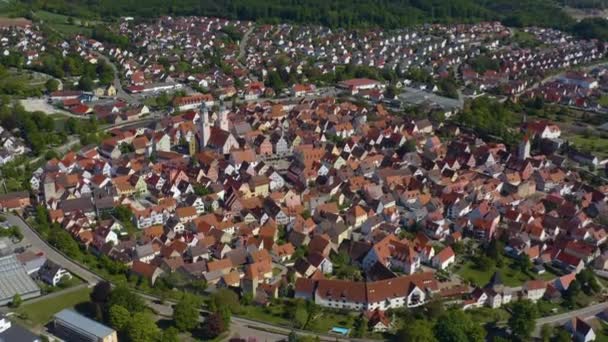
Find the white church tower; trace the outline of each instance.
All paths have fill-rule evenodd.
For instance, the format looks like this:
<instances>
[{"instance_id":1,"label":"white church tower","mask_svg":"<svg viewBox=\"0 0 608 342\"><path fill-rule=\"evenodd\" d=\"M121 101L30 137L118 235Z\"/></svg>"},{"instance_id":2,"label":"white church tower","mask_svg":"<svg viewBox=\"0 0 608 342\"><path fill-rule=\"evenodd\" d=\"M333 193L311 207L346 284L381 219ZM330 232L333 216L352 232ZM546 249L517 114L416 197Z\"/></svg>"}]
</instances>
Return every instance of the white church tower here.
<instances>
[{"instance_id":1,"label":"white church tower","mask_svg":"<svg viewBox=\"0 0 608 342\"><path fill-rule=\"evenodd\" d=\"M229 122L228 115L229 111L226 108L223 103L222 103L219 109L218 122L219 128L225 131L229 131Z\"/></svg>"},{"instance_id":2,"label":"white church tower","mask_svg":"<svg viewBox=\"0 0 608 342\"><path fill-rule=\"evenodd\" d=\"M209 111L206 105L204 103L201 107L201 121L199 131L200 129L200 146L199 150L203 149L207 146L211 133L211 125L209 115Z\"/></svg>"}]
</instances>

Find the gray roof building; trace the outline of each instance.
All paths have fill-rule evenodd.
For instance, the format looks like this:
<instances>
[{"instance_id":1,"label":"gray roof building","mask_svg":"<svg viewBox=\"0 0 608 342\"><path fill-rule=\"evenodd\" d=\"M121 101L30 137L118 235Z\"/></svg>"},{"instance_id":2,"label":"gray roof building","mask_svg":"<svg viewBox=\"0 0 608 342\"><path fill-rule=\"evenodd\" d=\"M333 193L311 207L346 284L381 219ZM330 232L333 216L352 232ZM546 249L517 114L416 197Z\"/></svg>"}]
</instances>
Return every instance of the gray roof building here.
<instances>
[{"instance_id":1,"label":"gray roof building","mask_svg":"<svg viewBox=\"0 0 608 342\"><path fill-rule=\"evenodd\" d=\"M70 309L64 309L54 315L54 334L68 342L74 341L109 342L118 342L116 331L106 326L88 318Z\"/></svg>"},{"instance_id":2,"label":"gray roof building","mask_svg":"<svg viewBox=\"0 0 608 342\"><path fill-rule=\"evenodd\" d=\"M36 335L27 330L19 325L12 322L7 318L4 315L0 314L0 342L11 342L15 341L22 342L39 342L40 338Z\"/></svg>"},{"instance_id":3,"label":"gray roof building","mask_svg":"<svg viewBox=\"0 0 608 342\"><path fill-rule=\"evenodd\" d=\"M11 302L14 295L19 294L22 299L27 299L40 296L40 289L30 276L27 273L24 267L14 254L11 255L0 257L0 305L5 305Z\"/></svg>"}]
</instances>

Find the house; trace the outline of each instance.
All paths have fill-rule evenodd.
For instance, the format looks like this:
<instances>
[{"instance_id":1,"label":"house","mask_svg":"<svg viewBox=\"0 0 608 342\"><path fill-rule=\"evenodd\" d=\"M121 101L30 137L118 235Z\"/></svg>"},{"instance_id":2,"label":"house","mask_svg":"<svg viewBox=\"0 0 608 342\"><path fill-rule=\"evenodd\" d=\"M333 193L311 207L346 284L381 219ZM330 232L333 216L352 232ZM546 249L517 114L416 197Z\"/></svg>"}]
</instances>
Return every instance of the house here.
<instances>
[{"instance_id":1,"label":"house","mask_svg":"<svg viewBox=\"0 0 608 342\"><path fill-rule=\"evenodd\" d=\"M345 90L349 91L351 95L355 95L362 90L367 90L379 88L382 88L382 84L379 82L371 79L361 78L353 79L342 81L338 83L338 87Z\"/></svg>"},{"instance_id":2,"label":"house","mask_svg":"<svg viewBox=\"0 0 608 342\"><path fill-rule=\"evenodd\" d=\"M0 211L22 210L26 207L31 205L29 192L25 191L20 192L13 192L5 194L0 195Z\"/></svg>"},{"instance_id":3,"label":"house","mask_svg":"<svg viewBox=\"0 0 608 342\"><path fill-rule=\"evenodd\" d=\"M370 282L359 282L331 279L316 279L314 286L310 286L309 279L298 279L296 283L296 298L314 298L315 303L322 306L337 309L346 309L362 311L367 310L376 310L385 311L389 309L404 307L412 308L422 305L426 302L429 295L438 290L438 283L429 272ZM312 288L313 292L309 292Z\"/></svg>"},{"instance_id":4,"label":"house","mask_svg":"<svg viewBox=\"0 0 608 342\"><path fill-rule=\"evenodd\" d=\"M377 309L373 311L366 311L365 314L368 318L368 328L374 332L379 333L387 332L393 328L393 325L390 318L382 311Z\"/></svg>"},{"instance_id":5,"label":"house","mask_svg":"<svg viewBox=\"0 0 608 342\"><path fill-rule=\"evenodd\" d=\"M435 255L432 259L432 265L433 267L441 270L445 270L450 265L455 262L455 254L453 250L450 246L448 246Z\"/></svg>"},{"instance_id":6,"label":"house","mask_svg":"<svg viewBox=\"0 0 608 342\"><path fill-rule=\"evenodd\" d=\"M154 265L142 262L138 260L134 260L131 268L131 272L135 275L139 276L150 281L151 285L154 285L158 277L164 273L161 268Z\"/></svg>"},{"instance_id":7,"label":"house","mask_svg":"<svg viewBox=\"0 0 608 342\"><path fill-rule=\"evenodd\" d=\"M63 279L71 279L72 275L66 270L60 266L49 260L48 259L44 265L41 268L38 273L40 277L40 279L49 284L53 286L57 286Z\"/></svg>"},{"instance_id":8,"label":"house","mask_svg":"<svg viewBox=\"0 0 608 342\"><path fill-rule=\"evenodd\" d=\"M536 280L530 280L525 283L522 288L524 294L526 299L535 302L544 297L547 287L546 282L540 279Z\"/></svg>"},{"instance_id":9,"label":"house","mask_svg":"<svg viewBox=\"0 0 608 342\"><path fill-rule=\"evenodd\" d=\"M574 341L579 342L584 342L595 341L596 335L592 327L581 318L577 316L570 319L565 325L566 330L571 333Z\"/></svg>"}]
</instances>

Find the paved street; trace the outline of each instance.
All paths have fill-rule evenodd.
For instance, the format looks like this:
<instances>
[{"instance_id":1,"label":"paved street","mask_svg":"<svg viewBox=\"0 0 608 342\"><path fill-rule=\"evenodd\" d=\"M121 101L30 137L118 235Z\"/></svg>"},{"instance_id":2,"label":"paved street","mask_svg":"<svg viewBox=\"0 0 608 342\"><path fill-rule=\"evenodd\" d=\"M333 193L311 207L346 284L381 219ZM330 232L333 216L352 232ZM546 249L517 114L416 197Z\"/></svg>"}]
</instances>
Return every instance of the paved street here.
<instances>
[{"instance_id":1,"label":"paved street","mask_svg":"<svg viewBox=\"0 0 608 342\"><path fill-rule=\"evenodd\" d=\"M109 65L110 65L114 72L114 80L113 84L116 89L117 93L116 92L117 97L123 99L128 103L134 105L132 104L137 104L138 101L131 95L124 90L120 81L119 71L115 64L106 56L100 53L96 53L99 58L103 60Z\"/></svg>"},{"instance_id":2,"label":"paved street","mask_svg":"<svg viewBox=\"0 0 608 342\"><path fill-rule=\"evenodd\" d=\"M538 334L542 326L546 324L555 325L559 325L563 324L573 317L579 316L585 318L596 315L606 309L608 309L608 302L604 302L602 303L596 304L588 307L552 316L537 319L536 323L536 327L535 334Z\"/></svg>"},{"instance_id":3,"label":"paved street","mask_svg":"<svg viewBox=\"0 0 608 342\"><path fill-rule=\"evenodd\" d=\"M46 257L50 260L60 265L85 281L90 285L94 285L102 279L85 268L75 263L56 250L39 237L37 233L19 217L11 214L6 214L7 222L12 225L18 226L23 234L25 239L31 244L33 248L45 253Z\"/></svg>"}]
</instances>

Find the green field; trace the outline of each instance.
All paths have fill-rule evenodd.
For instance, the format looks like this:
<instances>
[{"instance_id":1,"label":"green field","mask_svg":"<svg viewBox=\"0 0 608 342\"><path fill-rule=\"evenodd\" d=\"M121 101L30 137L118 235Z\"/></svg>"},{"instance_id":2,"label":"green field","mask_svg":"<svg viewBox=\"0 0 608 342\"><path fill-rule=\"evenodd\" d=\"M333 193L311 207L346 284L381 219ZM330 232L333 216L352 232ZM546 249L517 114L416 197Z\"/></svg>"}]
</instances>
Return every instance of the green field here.
<instances>
[{"instance_id":1,"label":"green field","mask_svg":"<svg viewBox=\"0 0 608 342\"><path fill-rule=\"evenodd\" d=\"M89 36L92 34L92 27L97 24L97 22L89 21L83 21L77 18L70 19L68 16L41 10L35 12L35 17L41 20L62 35L66 35L83 34Z\"/></svg>"},{"instance_id":2,"label":"green field","mask_svg":"<svg viewBox=\"0 0 608 342\"><path fill-rule=\"evenodd\" d=\"M598 136L590 135L586 136L577 134L568 134L565 138L577 147L583 150L589 151L597 155L598 158L603 158L608 157L608 140Z\"/></svg>"},{"instance_id":3,"label":"green field","mask_svg":"<svg viewBox=\"0 0 608 342\"><path fill-rule=\"evenodd\" d=\"M538 276L531 273L527 274L515 267L511 267L511 259L506 259L504 264L501 268L496 267L487 271L482 271L476 268L474 264L470 261L465 262L465 264L460 266L457 272L462 278L478 286L483 286L487 284L492 276L496 271L500 272L504 285L509 286L519 286L531 279L541 279L548 280L556 278L557 276L547 271L543 274Z\"/></svg>"},{"instance_id":4,"label":"green field","mask_svg":"<svg viewBox=\"0 0 608 342\"><path fill-rule=\"evenodd\" d=\"M89 300L90 289L86 287L80 289L53 297L28 304L27 302L16 310L19 315L23 316L23 323L28 326L33 327L39 327L49 322L54 314L66 308L70 308L82 303L88 302Z\"/></svg>"}]
</instances>

